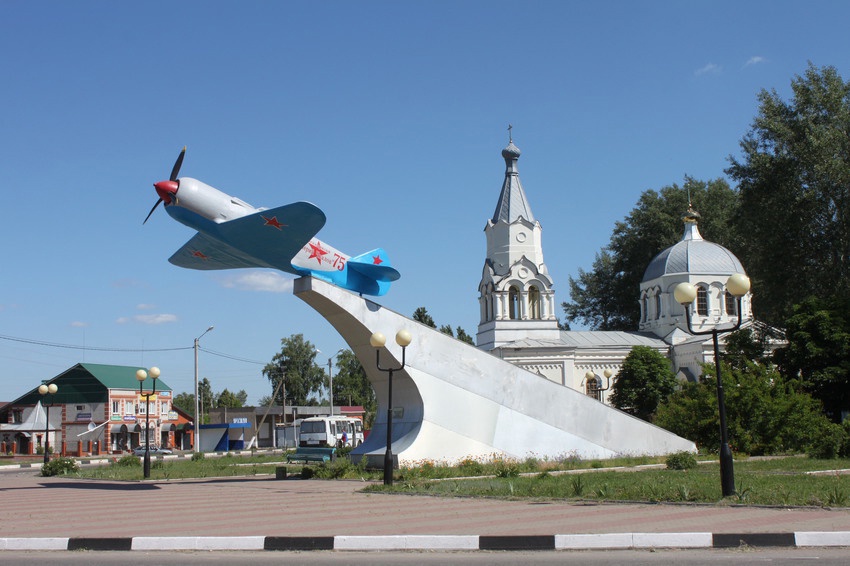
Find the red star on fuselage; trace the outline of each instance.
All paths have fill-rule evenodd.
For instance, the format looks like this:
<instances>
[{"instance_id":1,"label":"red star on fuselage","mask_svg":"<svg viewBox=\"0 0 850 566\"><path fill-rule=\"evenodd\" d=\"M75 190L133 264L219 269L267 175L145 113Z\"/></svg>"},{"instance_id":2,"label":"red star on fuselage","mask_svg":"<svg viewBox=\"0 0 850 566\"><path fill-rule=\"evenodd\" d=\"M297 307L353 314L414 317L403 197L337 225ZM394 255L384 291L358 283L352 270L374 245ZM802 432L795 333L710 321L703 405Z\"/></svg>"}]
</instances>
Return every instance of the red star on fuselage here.
<instances>
[{"instance_id":1,"label":"red star on fuselage","mask_svg":"<svg viewBox=\"0 0 850 566\"><path fill-rule=\"evenodd\" d=\"M383 261L380 257L381 256L373 256L373 264L375 265L379 265L384 262Z\"/></svg>"},{"instance_id":2,"label":"red star on fuselage","mask_svg":"<svg viewBox=\"0 0 850 566\"><path fill-rule=\"evenodd\" d=\"M264 225L268 226L272 226L278 229L278 230L282 230L283 224L277 220L276 216L269 218L262 216L265 221Z\"/></svg>"},{"instance_id":3,"label":"red star on fuselage","mask_svg":"<svg viewBox=\"0 0 850 566\"><path fill-rule=\"evenodd\" d=\"M321 246L314 244L311 242L307 245L309 245L311 249L310 255L308 259L316 258L319 264L321 264L323 256L328 253L327 251L322 249Z\"/></svg>"},{"instance_id":4,"label":"red star on fuselage","mask_svg":"<svg viewBox=\"0 0 850 566\"><path fill-rule=\"evenodd\" d=\"M195 257L199 258L203 260L207 260L208 258L208 256L207 256L200 251L195 250L192 254Z\"/></svg>"}]
</instances>

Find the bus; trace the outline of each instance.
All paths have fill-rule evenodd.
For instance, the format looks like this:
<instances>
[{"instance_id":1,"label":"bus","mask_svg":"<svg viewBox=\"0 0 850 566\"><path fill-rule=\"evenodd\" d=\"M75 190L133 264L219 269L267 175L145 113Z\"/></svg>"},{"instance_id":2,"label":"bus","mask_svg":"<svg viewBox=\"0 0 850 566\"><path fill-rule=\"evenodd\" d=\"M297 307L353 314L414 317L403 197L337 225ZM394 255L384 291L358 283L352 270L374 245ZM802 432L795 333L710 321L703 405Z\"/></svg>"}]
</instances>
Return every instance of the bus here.
<instances>
[{"instance_id":1,"label":"bus","mask_svg":"<svg viewBox=\"0 0 850 566\"><path fill-rule=\"evenodd\" d=\"M301 421L299 436L299 446L322 446L341 447L345 446L356 447L364 442L363 424L361 419L341 416L321 416L308 418Z\"/></svg>"}]
</instances>

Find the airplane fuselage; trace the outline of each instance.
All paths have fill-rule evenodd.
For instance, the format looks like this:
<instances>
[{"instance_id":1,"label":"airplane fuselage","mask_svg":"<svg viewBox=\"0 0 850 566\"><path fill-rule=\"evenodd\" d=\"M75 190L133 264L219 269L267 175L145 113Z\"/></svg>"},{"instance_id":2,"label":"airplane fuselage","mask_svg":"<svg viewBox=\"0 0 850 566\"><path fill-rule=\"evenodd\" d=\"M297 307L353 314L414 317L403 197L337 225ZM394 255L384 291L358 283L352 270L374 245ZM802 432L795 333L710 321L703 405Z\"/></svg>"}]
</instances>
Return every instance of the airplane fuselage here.
<instances>
[{"instance_id":1,"label":"airplane fuselage","mask_svg":"<svg viewBox=\"0 0 850 566\"><path fill-rule=\"evenodd\" d=\"M178 180L179 186L175 201L165 207L168 214L177 221L206 235L228 243L221 235L217 225L253 214L259 214L269 226L279 229L283 228L275 217L270 216L266 218L261 214L268 209L256 208L240 199L227 194L196 179L184 177ZM335 284L340 284L339 278L333 276L334 272L344 272L349 256L316 238L312 238L291 260L292 268L299 274L315 274Z\"/></svg>"}]
</instances>

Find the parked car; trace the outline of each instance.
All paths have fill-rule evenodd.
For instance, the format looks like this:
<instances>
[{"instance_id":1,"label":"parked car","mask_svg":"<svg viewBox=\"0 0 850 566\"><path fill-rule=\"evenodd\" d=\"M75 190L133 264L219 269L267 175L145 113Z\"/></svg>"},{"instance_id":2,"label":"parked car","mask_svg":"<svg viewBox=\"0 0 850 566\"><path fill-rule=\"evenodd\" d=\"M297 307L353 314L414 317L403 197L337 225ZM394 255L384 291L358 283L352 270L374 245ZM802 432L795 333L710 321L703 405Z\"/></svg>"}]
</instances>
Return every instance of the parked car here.
<instances>
[{"instance_id":1,"label":"parked car","mask_svg":"<svg viewBox=\"0 0 850 566\"><path fill-rule=\"evenodd\" d=\"M172 454L172 450L153 445L151 445L150 450L150 454ZM133 454L136 456L144 456L146 445L139 445L133 449Z\"/></svg>"}]
</instances>

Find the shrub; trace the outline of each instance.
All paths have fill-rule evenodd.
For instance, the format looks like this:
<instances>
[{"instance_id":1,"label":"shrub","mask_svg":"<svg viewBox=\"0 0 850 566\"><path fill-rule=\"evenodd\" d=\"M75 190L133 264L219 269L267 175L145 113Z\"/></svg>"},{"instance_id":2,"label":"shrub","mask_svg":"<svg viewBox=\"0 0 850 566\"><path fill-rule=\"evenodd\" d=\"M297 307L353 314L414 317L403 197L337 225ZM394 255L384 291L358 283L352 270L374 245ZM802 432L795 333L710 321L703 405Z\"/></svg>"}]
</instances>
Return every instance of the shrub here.
<instances>
[{"instance_id":1,"label":"shrub","mask_svg":"<svg viewBox=\"0 0 850 566\"><path fill-rule=\"evenodd\" d=\"M807 450L809 457L817 459L834 459L846 453L848 441L848 433L844 426L832 423L830 423L820 429Z\"/></svg>"},{"instance_id":2,"label":"shrub","mask_svg":"<svg viewBox=\"0 0 850 566\"><path fill-rule=\"evenodd\" d=\"M41 469L41 474L46 477L60 475L65 475L79 471L79 465L75 460L68 458L57 458L43 465Z\"/></svg>"},{"instance_id":3,"label":"shrub","mask_svg":"<svg viewBox=\"0 0 850 566\"><path fill-rule=\"evenodd\" d=\"M463 475L470 476L478 476L484 474L484 465L479 460L468 457L458 463L458 467Z\"/></svg>"},{"instance_id":4,"label":"shrub","mask_svg":"<svg viewBox=\"0 0 850 566\"><path fill-rule=\"evenodd\" d=\"M697 462L695 457L692 453L685 451L681 451L669 455L666 460L666 468L672 470L683 470L692 469L697 467Z\"/></svg>"},{"instance_id":5,"label":"shrub","mask_svg":"<svg viewBox=\"0 0 850 566\"><path fill-rule=\"evenodd\" d=\"M500 460L495 461L495 476L503 478L518 477L520 473L520 466L515 460Z\"/></svg>"},{"instance_id":6,"label":"shrub","mask_svg":"<svg viewBox=\"0 0 850 566\"><path fill-rule=\"evenodd\" d=\"M192 461L197 461L204 460L206 455L202 452L194 452L191 458Z\"/></svg>"},{"instance_id":7,"label":"shrub","mask_svg":"<svg viewBox=\"0 0 850 566\"><path fill-rule=\"evenodd\" d=\"M139 458L135 456L130 455L126 455L111 464L120 467L137 467L141 466L141 462Z\"/></svg>"}]
</instances>

